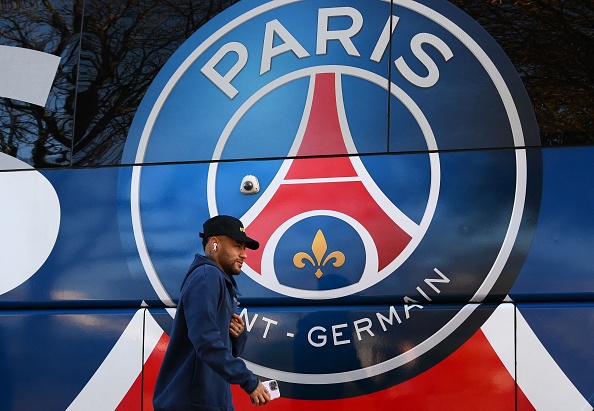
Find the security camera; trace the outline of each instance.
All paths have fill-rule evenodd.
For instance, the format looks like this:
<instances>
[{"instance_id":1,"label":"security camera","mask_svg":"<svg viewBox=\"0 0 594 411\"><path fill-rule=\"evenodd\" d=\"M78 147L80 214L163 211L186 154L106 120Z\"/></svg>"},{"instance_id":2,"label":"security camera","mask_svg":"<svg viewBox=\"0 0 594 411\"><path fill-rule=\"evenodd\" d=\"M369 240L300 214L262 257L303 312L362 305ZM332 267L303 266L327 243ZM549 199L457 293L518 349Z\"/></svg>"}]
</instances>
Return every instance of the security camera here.
<instances>
[{"instance_id":1,"label":"security camera","mask_svg":"<svg viewBox=\"0 0 594 411\"><path fill-rule=\"evenodd\" d=\"M260 186L257 177L256 177L252 175L248 175L243 178L240 188L241 193L246 194L255 194L259 192L260 188Z\"/></svg>"}]
</instances>

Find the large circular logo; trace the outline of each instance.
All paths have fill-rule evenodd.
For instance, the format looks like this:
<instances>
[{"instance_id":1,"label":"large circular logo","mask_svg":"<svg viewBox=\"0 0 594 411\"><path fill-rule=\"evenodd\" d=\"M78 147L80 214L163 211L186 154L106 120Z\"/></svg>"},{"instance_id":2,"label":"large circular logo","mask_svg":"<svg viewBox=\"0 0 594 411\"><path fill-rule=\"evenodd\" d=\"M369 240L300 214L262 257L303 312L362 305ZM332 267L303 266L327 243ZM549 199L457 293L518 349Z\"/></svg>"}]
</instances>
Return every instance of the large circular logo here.
<instances>
[{"instance_id":1,"label":"large circular logo","mask_svg":"<svg viewBox=\"0 0 594 411\"><path fill-rule=\"evenodd\" d=\"M161 302L172 307L187 265L198 244L195 237L206 217L219 214L240 216L250 236L259 240L262 247L249 253L239 280L245 317L252 342L243 357L257 374L282 381L285 395L301 398L335 398L344 395L340 384L357 382L359 392L371 392L404 380L446 357L479 328L492 311L486 303L502 301L518 274L531 241L540 197L541 166L539 157L529 147L539 145L538 131L529 100L520 80L504 53L479 25L446 1L269 1L242 0L203 27L176 52L151 86L136 116L127 141L123 162L137 164L122 174L121 194L130 205L121 218L129 222L131 250ZM238 190L245 175L257 176L261 190L251 196Z\"/></svg>"}]
</instances>

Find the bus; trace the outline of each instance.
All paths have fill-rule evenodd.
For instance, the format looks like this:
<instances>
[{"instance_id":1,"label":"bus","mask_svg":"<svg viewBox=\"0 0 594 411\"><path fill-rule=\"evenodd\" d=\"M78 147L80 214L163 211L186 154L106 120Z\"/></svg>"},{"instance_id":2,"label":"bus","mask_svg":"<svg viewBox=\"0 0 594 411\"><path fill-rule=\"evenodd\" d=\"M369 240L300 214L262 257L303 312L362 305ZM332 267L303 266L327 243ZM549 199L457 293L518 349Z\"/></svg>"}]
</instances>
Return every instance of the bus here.
<instances>
[{"instance_id":1,"label":"bus","mask_svg":"<svg viewBox=\"0 0 594 411\"><path fill-rule=\"evenodd\" d=\"M250 338L241 359L262 380L276 380L281 394L266 407L271 410L482 410L527 411L592 410L594 405L594 221L591 216L594 205L594 2L578 0L149 0L1 0L0 15L0 410L151 410L155 382L168 342L182 281L195 253L203 253L199 233L207 218L224 213L241 219L249 236L261 242L259 250L250 250L238 279L240 311ZM249 397L233 386L235 409L251 409Z\"/></svg>"}]
</instances>

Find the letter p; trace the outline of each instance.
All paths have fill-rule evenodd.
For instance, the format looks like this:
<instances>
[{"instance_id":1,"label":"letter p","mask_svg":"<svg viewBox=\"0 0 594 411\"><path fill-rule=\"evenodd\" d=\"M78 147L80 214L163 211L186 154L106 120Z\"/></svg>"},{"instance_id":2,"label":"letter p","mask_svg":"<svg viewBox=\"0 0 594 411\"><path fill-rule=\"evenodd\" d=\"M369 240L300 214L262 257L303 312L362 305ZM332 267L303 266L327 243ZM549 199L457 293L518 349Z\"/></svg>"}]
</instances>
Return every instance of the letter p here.
<instances>
[{"instance_id":1,"label":"letter p","mask_svg":"<svg viewBox=\"0 0 594 411\"><path fill-rule=\"evenodd\" d=\"M248 57L248 52L245 46L238 42L231 42L222 46L208 61L202 68L201 71L205 76L231 99L232 99L238 94L238 90L230 83L247 63ZM215 68L229 52L234 52L237 54L238 58L234 65L230 68L226 74L221 75Z\"/></svg>"}]
</instances>

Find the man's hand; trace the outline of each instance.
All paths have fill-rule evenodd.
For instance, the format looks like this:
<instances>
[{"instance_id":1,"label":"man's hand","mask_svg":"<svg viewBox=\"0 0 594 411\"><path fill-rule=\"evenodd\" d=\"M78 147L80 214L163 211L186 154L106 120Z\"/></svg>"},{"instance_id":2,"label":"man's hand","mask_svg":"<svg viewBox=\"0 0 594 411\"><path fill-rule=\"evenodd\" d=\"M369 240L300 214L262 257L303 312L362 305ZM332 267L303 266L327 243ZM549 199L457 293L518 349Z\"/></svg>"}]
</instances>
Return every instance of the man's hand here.
<instances>
[{"instance_id":1,"label":"man's hand","mask_svg":"<svg viewBox=\"0 0 594 411\"><path fill-rule=\"evenodd\" d=\"M234 313L232 316L230 324L230 335L235 338L236 338L244 331L245 327L245 325L243 319L239 315Z\"/></svg>"},{"instance_id":2,"label":"man's hand","mask_svg":"<svg viewBox=\"0 0 594 411\"><path fill-rule=\"evenodd\" d=\"M264 405L268 404L270 401L270 395L268 391L260 381L258 385L258 386L250 395L251 400L253 404L257 406Z\"/></svg>"}]
</instances>

